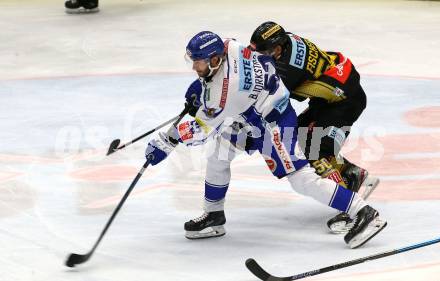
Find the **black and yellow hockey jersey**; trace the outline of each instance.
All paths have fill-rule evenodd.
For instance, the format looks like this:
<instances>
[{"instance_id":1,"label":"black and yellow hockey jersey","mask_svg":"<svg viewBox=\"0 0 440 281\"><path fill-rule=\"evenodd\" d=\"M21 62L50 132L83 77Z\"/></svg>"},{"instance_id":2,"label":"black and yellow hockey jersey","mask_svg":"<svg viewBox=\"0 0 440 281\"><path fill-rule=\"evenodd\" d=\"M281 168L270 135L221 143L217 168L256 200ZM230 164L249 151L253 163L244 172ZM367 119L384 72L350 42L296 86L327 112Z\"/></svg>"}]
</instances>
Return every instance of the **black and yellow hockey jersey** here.
<instances>
[{"instance_id":1,"label":"black and yellow hockey jersey","mask_svg":"<svg viewBox=\"0 0 440 281\"><path fill-rule=\"evenodd\" d=\"M358 87L359 79L359 75L352 65L350 60L339 53L327 52L320 49L312 42L295 34L287 33L289 39L285 46L280 58L276 62L276 66L277 72L290 92L292 98L302 101L308 98L320 98L326 100L328 104L343 101L356 93L356 91L351 92L349 89L353 86L353 81Z\"/></svg>"}]
</instances>

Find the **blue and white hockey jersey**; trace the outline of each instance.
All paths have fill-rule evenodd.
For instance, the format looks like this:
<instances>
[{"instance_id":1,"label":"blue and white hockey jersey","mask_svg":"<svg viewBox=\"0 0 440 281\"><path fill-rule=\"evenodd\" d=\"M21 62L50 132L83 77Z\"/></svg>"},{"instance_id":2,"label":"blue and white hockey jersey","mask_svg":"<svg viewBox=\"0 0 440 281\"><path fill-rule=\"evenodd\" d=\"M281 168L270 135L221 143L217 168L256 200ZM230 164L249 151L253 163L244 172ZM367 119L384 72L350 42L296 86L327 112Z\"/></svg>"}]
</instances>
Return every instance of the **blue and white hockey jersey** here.
<instances>
[{"instance_id":1,"label":"blue and white hockey jersey","mask_svg":"<svg viewBox=\"0 0 440 281\"><path fill-rule=\"evenodd\" d=\"M194 121L184 122L178 125L178 132L181 141L188 145L197 145L205 142L209 137L219 133L234 122L238 122L252 128L251 133L254 138L253 149L260 151L274 175L280 178L304 166L307 162L297 143L297 125L296 114L289 101L289 93L276 73L272 57L253 52L235 41L230 40L225 42L226 57L221 66L210 81L202 81L203 88L201 98L201 106L198 110Z\"/></svg>"}]
</instances>

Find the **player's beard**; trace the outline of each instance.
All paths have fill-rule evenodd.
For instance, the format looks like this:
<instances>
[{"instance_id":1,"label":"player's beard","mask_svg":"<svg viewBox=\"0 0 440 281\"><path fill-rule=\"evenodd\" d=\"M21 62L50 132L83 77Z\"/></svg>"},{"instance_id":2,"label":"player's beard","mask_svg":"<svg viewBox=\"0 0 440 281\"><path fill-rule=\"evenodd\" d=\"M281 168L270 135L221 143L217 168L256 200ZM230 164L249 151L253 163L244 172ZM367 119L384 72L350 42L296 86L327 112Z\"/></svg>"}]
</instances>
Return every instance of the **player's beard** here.
<instances>
[{"instance_id":1,"label":"player's beard","mask_svg":"<svg viewBox=\"0 0 440 281\"><path fill-rule=\"evenodd\" d=\"M196 71L199 77L202 78L207 78L208 75L210 71L208 67L202 71Z\"/></svg>"}]
</instances>

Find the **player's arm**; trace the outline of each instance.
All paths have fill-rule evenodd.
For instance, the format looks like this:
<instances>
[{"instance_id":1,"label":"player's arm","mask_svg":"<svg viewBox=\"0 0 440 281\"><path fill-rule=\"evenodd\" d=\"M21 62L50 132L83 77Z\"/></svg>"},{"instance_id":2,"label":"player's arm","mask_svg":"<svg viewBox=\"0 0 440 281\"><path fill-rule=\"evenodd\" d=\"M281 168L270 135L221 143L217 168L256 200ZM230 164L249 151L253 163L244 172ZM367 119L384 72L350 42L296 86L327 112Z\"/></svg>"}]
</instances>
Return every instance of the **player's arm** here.
<instances>
[{"instance_id":1,"label":"player's arm","mask_svg":"<svg viewBox=\"0 0 440 281\"><path fill-rule=\"evenodd\" d=\"M325 100L329 103L339 102L346 98L341 90L326 83L318 80L312 81L306 81L301 84L293 90L293 94L306 98L320 98Z\"/></svg>"},{"instance_id":2,"label":"player's arm","mask_svg":"<svg viewBox=\"0 0 440 281\"><path fill-rule=\"evenodd\" d=\"M222 117L218 116L214 118L201 118L198 113L194 120L182 122L177 127L171 127L166 133L160 132L158 137L150 141L145 152L146 157L151 159L150 163L154 165L158 164L168 156L179 143L183 143L189 146L192 145L197 145L205 143L208 138L216 133L223 123Z\"/></svg>"},{"instance_id":3,"label":"player's arm","mask_svg":"<svg viewBox=\"0 0 440 281\"><path fill-rule=\"evenodd\" d=\"M205 124L216 123L220 119L212 120L207 120L206 123L200 117L196 117L196 119L194 120L181 123L176 127L172 127L166 132L160 132L158 136L150 141L145 152L146 157L150 159L150 163L154 165L158 164L168 156L180 142L182 142L188 145L193 145L203 143L209 136L212 132L206 129L209 126ZM202 87L199 80L195 80L189 87L185 95L185 107L190 104L189 114L194 117L196 116L201 105L200 100L202 91ZM204 127L206 131L201 131Z\"/></svg>"},{"instance_id":4,"label":"player's arm","mask_svg":"<svg viewBox=\"0 0 440 281\"><path fill-rule=\"evenodd\" d=\"M278 120L279 115L283 113L289 102L289 92L276 72L274 63L272 59L267 56L262 55L258 57L265 70L265 90L268 94L264 99L260 99L256 101L255 107L257 111L261 113L261 116L269 123L273 122L274 120Z\"/></svg>"},{"instance_id":5,"label":"player's arm","mask_svg":"<svg viewBox=\"0 0 440 281\"><path fill-rule=\"evenodd\" d=\"M221 112L222 109L207 109L200 107L197 112L194 120L187 121L180 123L177 127L176 134L177 132L178 141L190 146L203 144L208 139L216 133L217 133L224 121L223 116Z\"/></svg>"},{"instance_id":6,"label":"player's arm","mask_svg":"<svg viewBox=\"0 0 440 281\"><path fill-rule=\"evenodd\" d=\"M198 110L201 105L202 85L200 80L196 78L196 80L192 82L190 86L188 88L185 94L185 107L189 106L189 110L188 112L190 116L195 117L196 114Z\"/></svg>"}]
</instances>

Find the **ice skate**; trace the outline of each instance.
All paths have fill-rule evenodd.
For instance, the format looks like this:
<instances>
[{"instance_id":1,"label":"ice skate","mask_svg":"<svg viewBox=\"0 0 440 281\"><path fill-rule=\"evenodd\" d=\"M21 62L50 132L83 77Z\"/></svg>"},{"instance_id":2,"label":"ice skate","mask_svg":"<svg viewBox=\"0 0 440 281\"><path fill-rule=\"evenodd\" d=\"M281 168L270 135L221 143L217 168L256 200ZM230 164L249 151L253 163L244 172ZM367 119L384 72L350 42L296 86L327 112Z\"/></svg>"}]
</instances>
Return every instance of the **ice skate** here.
<instances>
[{"instance_id":1,"label":"ice skate","mask_svg":"<svg viewBox=\"0 0 440 281\"><path fill-rule=\"evenodd\" d=\"M69 0L65 2L65 8L66 13L71 14L91 13L95 13L99 11L98 4L98 0Z\"/></svg>"},{"instance_id":2,"label":"ice skate","mask_svg":"<svg viewBox=\"0 0 440 281\"><path fill-rule=\"evenodd\" d=\"M184 228L186 232L185 237L189 239L196 239L216 237L225 235L226 232L224 226L226 219L223 211L217 211L215 212L205 213L201 216L195 219L189 221L185 223Z\"/></svg>"},{"instance_id":3,"label":"ice skate","mask_svg":"<svg viewBox=\"0 0 440 281\"><path fill-rule=\"evenodd\" d=\"M379 213L373 208L368 205L360 210L357 214L353 226L344 237L345 242L353 249L362 246L387 226L387 222L379 217Z\"/></svg>"},{"instance_id":4,"label":"ice skate","mask_svg":"<svg viewBox=\"0 0 440 281\"><path fill-rule=\"evenodd\" d=\"M369 175L368 171L359 167L355 165L350 165L350 167L345 170L343 174L344 179L348 184L348 189L360 193L361 197L365 200L368 198L378 185L380 182L379 178ZM340 213L327 221L327 225L331 233L338 234L342 234L347 233L352 226L353 226L353 222L347 214L343 213Z\"/></svg>"},{"instance_id":5,"label":"ice skate","mask_svg":"<svg viewBox=\"0 0 440 281\"><path fill-rule=\"evenodd\" d=\"M343 234L348 232L354 224L352 219L350 218L348 214L344 212L341 212L332 218L327 221L327 225L331 233L338 234Z\"/></svg>"}]
</instances>

